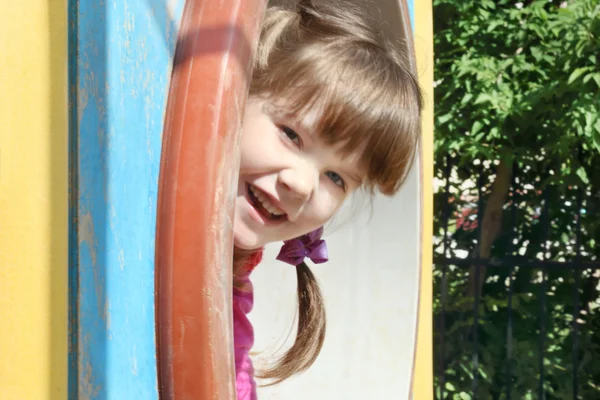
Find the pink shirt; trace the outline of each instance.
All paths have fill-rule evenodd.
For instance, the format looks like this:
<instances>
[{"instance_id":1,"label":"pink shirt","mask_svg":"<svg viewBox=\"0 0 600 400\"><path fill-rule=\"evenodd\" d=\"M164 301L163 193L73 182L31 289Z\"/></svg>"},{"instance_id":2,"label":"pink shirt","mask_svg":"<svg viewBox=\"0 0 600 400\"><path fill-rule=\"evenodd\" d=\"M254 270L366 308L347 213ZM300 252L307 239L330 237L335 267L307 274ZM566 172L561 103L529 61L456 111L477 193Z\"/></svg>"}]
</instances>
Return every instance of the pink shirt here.
<instances>
[{"instance_id":1,"label":"pink shirt","mask_svg":"<svg viewBox=\"0 0 600 400\"><path fill-rule=\"evenodd\" d=\"M255 400L257 399L253 365L249 355L249 352L253 345L254 339L253 327L247 317L253 306L253 290L249 275L262 258L262 250L254 254L251 258L243 274L238 274L237 279L246 285L246 290L234 288L233 293L234 348L235 357L236 379L236 387L238 400Z\"/></svg>"}]
</instances>

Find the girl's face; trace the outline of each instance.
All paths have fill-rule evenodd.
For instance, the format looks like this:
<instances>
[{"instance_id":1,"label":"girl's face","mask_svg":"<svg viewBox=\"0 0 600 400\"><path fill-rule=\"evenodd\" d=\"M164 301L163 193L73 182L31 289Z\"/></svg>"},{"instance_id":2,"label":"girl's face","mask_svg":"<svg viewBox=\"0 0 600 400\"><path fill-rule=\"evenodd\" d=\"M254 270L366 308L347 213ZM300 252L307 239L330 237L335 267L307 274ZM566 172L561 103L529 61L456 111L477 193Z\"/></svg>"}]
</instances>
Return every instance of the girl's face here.
<instances>
[{"instance_id":1,"label":"girl's face","mask_svg":"<svg viewBox=\"0 0 600 400\"><path fill-rule=\"evenodd\" d=\"M360 186L363 175L357 164L355 157L344 157L337 147L324 144L312 127L319 115L306 115L301 121L285 115L285 105L277 105L270 101L251 97L248 101L242 131L240 173L234 220L234 245L247 250L259 248L270 242L286 240L305 234L321 226L331 218L351 192Z\"/></svg>"}]
</instances>

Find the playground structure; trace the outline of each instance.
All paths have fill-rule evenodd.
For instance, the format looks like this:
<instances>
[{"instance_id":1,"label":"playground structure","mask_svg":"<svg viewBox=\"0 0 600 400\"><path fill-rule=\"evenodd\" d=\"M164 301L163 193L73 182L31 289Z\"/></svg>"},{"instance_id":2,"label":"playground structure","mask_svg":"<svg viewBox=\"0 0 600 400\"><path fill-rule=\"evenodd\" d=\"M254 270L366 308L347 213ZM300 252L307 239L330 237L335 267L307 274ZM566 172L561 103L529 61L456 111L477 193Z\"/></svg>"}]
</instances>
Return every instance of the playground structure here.
<instances>
[{"instance_id":1,"label":"playground structure","mask_svg":"<svg viewBox=\"0 0 600 400\"><path fill-rule=\"evenodd\" d=\"M0 389L3 399L133 399L234 398L230 315L231 205L236 173L236 145L253 53L266 0L171 0L95 1L37 0L0 6L0 86L3 92L0 102L0 370ZM312 371L278 387L261 389L260 398L316 398L319 393L331 398L342 390L400 394L400 398L432 399L431 311L432 119L432 31L430 2L379 0L377 11L386 18L385 30L413 50L427 100L419 159L403 192L392 199L376 198L377 208L369 222L359 218L331 234L331 264L315 270L330 297L330 332L322 356ZM282 281L280 304L258 297L255 314L258 335L285 336L294 312L286 269L269 262L256 271L257 296L262 296L260 286ZM371 325L348 333L335 298L343 297L345 285L354 285L363 291L355 319ZM355 372L364 378L351 387L334 386L345 376L330 366L342 355L339 346L350 347L363 367ZM379 269L372 282L365 283L361 271ZM258 346L274 338L258 336ZM341 267L350 273L340 279ZM357 242L371 245L357 250ZM372 342L360 339L373 334Z\"/></svg>"}]
</instances>

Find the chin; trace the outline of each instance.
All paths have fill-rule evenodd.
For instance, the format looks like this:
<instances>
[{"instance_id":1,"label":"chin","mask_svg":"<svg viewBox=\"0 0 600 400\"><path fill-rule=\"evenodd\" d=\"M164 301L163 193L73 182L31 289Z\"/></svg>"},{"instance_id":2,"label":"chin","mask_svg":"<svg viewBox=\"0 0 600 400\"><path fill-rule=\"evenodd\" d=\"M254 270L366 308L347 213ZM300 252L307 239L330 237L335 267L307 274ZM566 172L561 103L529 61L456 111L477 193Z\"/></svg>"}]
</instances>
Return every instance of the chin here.
<instances>
[{"instance_id":1,"label":"chin","mask_svg":"<svg viewBox=\"0 0 600 400\"><path fill-rule=\"evenodd\" d=\"M264 246L264 244L260 243L257 239L255 235L244 233L235 232L234 229L233 238L234 247L244 250L252 250L260 248Z\"/></svg>"}]
</instances>

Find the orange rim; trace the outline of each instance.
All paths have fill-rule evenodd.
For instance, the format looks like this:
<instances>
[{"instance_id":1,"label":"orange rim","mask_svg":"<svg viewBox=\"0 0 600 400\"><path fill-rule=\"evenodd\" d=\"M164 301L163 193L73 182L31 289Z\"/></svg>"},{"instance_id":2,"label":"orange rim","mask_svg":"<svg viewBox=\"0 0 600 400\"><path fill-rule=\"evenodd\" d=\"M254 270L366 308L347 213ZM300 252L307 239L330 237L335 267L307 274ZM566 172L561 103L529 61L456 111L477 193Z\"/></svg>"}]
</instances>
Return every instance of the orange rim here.
<instances>
[{"instance_id":1,"label":"orange rim","mask_svg":"<svg viewBox=\"0 0 600 400\"><path fill-rule=\"evenodd\" d=\"M239 170L239 135L249 84L253 57L267 0L187 0L181 24L165 120L159 188L156 242L156 323L159 390L161 399L235 399L235 389L232 324L232 279L231 275L233 210Z\"/></svg>"}]
</instances>

